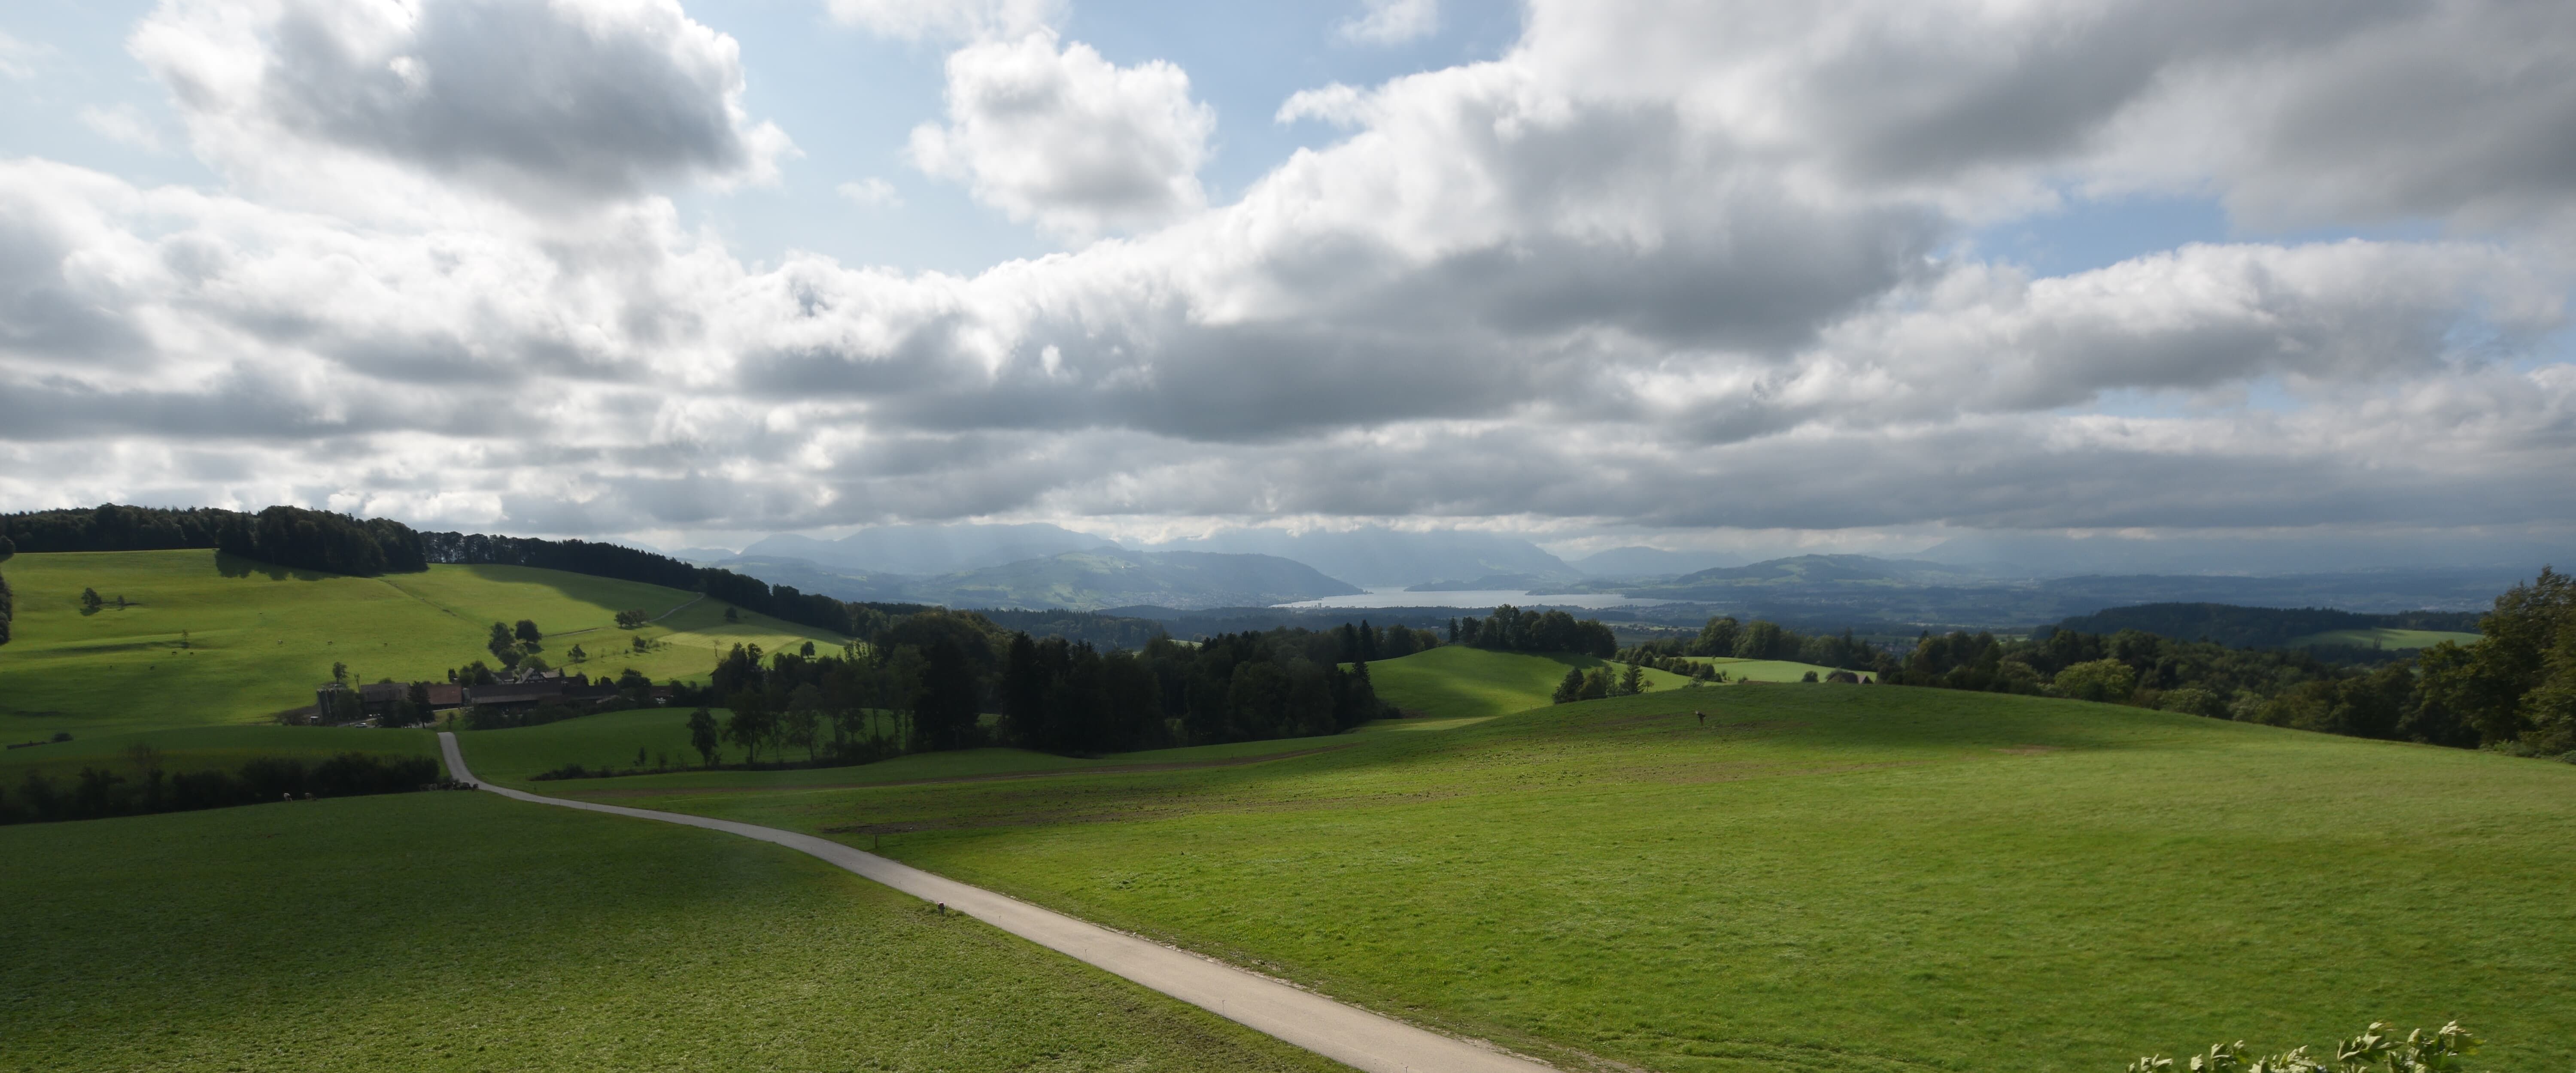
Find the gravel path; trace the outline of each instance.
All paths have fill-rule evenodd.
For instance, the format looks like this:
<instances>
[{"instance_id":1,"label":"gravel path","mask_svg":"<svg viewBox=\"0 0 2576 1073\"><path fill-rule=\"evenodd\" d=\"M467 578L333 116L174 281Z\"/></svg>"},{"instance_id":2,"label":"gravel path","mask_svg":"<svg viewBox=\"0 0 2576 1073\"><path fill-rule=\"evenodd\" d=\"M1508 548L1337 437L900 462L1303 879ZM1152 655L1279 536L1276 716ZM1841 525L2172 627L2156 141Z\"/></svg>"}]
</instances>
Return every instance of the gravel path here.
<instances>
[{"instance_id":1,"label":"gravel path","mask_svg":"<svg viewBox=\"0 0 2576 1073\"><path fill-rule=\"evenodd\" d=\"M939 903L1018 936L1305 1049L1370 1073L1545 1073L1553 1067L1481 1044L1437 1034L1194 954L1124 934L814 836L713 818L546 797L484 784L481 789L525 801L711 829L793 848L915 897ZM451 778L474 783L452 733L438 735Z\"/></svg>"}]
</instances>

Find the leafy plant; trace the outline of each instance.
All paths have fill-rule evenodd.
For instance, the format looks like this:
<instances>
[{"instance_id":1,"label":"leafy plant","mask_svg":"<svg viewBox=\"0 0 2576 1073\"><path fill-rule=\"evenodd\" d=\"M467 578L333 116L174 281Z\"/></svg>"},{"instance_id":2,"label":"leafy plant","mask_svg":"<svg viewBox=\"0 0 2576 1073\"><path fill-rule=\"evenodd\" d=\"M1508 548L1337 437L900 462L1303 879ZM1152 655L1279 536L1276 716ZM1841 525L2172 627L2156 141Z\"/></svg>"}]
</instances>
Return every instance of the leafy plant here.
<instances>
[{"instance_id":1,"label":"leafy plant","mask_svg":"<svg viewBox=\"0 0 2576 1073\"><path fill-rule=\"evenodd\" d=\"M2252 1055L2242 1041L2214 1045L2204 1054L2190 1057L2187 1068L2193 1073L2454 1073L2465 1069L2464 1058L2476 1052L2483 1042L2453 1020L2437 1030L2417 1029L2398 1039L2394 1025L2375 1021L2359 1035L2338 1043L2330 1060L2311 1055L2307 1047L2269 1055ZM2156 1054L2130 1062L2126 1073L2173 1073L2175 1060Z\"/></svg>"}]
</instances>

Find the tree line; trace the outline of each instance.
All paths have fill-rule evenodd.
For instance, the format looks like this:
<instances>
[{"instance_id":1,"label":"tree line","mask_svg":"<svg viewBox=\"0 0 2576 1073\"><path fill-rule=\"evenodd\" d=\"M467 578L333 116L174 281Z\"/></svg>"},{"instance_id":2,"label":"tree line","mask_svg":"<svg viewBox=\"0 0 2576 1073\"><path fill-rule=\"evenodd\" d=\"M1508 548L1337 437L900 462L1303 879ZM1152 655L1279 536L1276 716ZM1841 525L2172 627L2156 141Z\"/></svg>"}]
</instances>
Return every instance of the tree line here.
<instances>
[{"instance_id":1,"label":"tree line","mask_svg":"<svg viewBox=\"0 0 2576 1073\"><path fill-rule=\"evenodd\" d=\"M1903 659L1883 658L1877 670L1883 682L1972 690L2065 696L2346 735L2462 747L2480 747L2526 755L2576 756L2576 581L2545 567L2535 580L2500 595L2476 624L2483 637L2469 646L2447 641L2374 669L2330 663L2308 649L2232 649L2214 642L2180 641L2134 629L2107 635L2046 628L2023 640L2001 640L1989 634L1924 635Z\"/></svg>"},{"instance_id":2,"label":"tree line","mask_svg":"<svg viewBox=\"0 0 2576 1073\"><path fill-rule=\"evenodd\" d=\"M2478 612L2415 611L2385 614L2369 614L2321 608L2268 608L2209 603L2158 603L2116 608L2061 621L2057 629L2106 635L2134 629L2177 639L2205 640L2231 647L2286 648L2299 638L2336 631L2382 628L2471 633L2477 629Z\"/></svg>"},{"instance_id":3,"label":"tree line","mask_svg":"<svg viewBox=\"0 0 2576 1073\"><path fill-rule=\"evenodd\" d=\"M0 823L47 822L205 809L293 799L368 795L425 789L442 783L438 762L425 757L394 757L358 752L343 753L311 765L296 757L256 757L231 770L167 771L158 751L139 745L126 751L131 776L108 767L86 766L65 786L37 771L29 771L14 790L0 794Z\"/></svg>"},{"instance_id":4,"label":"tree line","mask_svg":"<svg viewBox=\"0 0 2576 1073\"><path fill-rule=\"evenodd\" d=\"M732 709L723 719L704 707L690 716L692 747L709 766L722 762L737 748L742 764L859 764L903 753L1007 745L1066 755L1095 755L1171 746L1331 734L1398 713L1376 697L1364 660L1342 666L1361 631L1288 629L1217 635L1193 644L1158 635L1136 651L1004 629L982 614L929 608L895 619L871 642L820 652L809 642L790 652L765 653L756 645L737 645L711 670L705 701Z\"/></svg>"},{"instance_id":5,"label":"tree line","mask_svg":"<svg viewBox=\"0 0 2576 1073\"><path fill-rule=\"evenodd\" d=\"M404 524L386 519L360 519L332 512L274 505L255 514L211 508L175 509L146 508L109 504L95 508L0 514L0 538L19 550L33 552L120 551L208 548L274 565L364 576L425 570L417 534Z\"/></svg>"},{"instance_id":6,"label":"tree line","mask_svg":"<svg viewBox=\"0 0 2576 1073\"><path fill-rule=\"evenodd\" d=\"M1730 615L1709 618L1695 637L1656 639L1610 654L1621 662L1677 670L1660 662L1679 657L1709 657L1798 662L1858 671L1874 670L1884 650L1857 638L1848 628L1839 634L1808 634L1764 620L1742 622Z\"/></svg>"},{"instance_id":7,"label":"tree line","mask_svg":"<svg viewBox=\"0 0 2576 1073\"><path fill-rule=\"evenodd\" d=\"M1606 658L1614 654L1619 646L1611 629L1597 620L1577 620L1564 610L1522 611L1508 604L1497 607L1491 616L1451 619L1448 628L1449 642L1499 651L1570 653Z\"/></svg>"}]
</instances>

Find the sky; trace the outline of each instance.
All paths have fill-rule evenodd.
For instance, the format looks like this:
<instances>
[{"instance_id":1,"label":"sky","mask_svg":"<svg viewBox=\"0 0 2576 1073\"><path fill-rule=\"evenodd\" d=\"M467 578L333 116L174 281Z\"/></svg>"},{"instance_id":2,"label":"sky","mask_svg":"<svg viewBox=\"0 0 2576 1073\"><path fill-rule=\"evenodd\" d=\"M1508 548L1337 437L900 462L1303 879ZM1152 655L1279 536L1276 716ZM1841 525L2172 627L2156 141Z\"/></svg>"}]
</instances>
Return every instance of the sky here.
<instances>
[{"instance_id":1,"label":"sky","mask_svg":"<svg viewBox=\"0 0 2576 1073\"><path fill-rule=\"evenodd\" d=\"M1567 555L1619 545L1903 552L1943 543L2097 536L2441 557L2443 549L2576 547L2576 382L2567 316L2576 255L2576 5L2461 0L1728 2L1368 0L1210 5L1129 0L22 0L0 9L0 507L300 504L444 528L734 548L766 532L837 534L889 522L1038 521L1143 541L1245 526L1467 528L1523 534Z\"/></svg>"}]
</instances>

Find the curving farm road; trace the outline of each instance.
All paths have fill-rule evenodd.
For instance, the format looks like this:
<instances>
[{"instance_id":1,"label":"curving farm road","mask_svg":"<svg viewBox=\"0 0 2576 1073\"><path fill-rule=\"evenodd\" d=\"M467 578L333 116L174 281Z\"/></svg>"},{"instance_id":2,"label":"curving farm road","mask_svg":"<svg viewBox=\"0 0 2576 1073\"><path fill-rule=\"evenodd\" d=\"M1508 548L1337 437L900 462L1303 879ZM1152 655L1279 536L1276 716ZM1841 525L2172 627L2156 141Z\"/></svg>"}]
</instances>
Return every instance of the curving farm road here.
<instances>
[{"instance_id":1,"label":"curving farm road","mask_svg":"<svg viewBox=\"0 0 2576 1073\"><path fill-rule=\"evenodd\" d=\"M819 837L726 820L546 797L482 784L481 789L524 801L699 827L770 842L805 853L918 898L937 902L1028 940L1315 1053L1371 1073L1550 1073L1554 1067L1482 1044L1437 1034L1191 953L1167 947L920 870ZM452 733L438 734L450 776L460 781L475 782Z\"/></svg>"}]
</instances>

